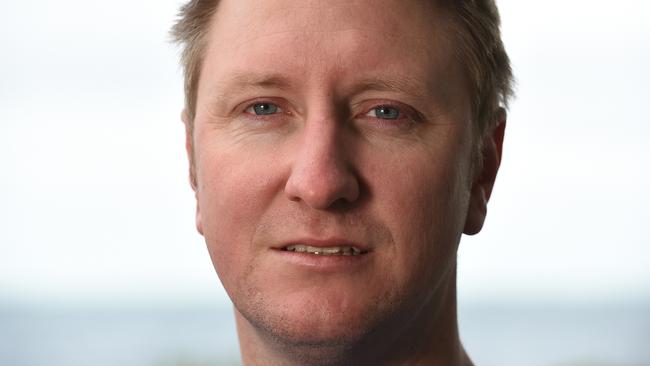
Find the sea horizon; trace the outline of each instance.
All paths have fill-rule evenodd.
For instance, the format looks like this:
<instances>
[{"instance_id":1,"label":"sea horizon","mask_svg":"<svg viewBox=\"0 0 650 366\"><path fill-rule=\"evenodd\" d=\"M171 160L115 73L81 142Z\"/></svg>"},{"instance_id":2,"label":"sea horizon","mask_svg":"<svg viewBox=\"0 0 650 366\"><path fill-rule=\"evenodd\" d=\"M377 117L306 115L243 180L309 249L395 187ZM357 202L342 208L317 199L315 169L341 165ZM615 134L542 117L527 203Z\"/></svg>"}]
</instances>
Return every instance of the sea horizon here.
<instances>
[{"instance_id":1,"label":"sea horizon","mask_svg":"<svg viewBox=\"0 0 650 366\"><path fill-rule=\"evenodd\" d=\"M0 301L0 365L38 366L51 365L73 366L77 365L172 366L241 365L232 307L229 303L204 301L169 303L147 303L142 301L131 303L42 303L13 301ZM641 300L634 302L615 302L593 304L505 303L485 301L481 302L461 302L459 309L459 330L465 347L476 365L495 366L525 365L534 366L650 366L650 302Z\"/></svg>"}]
</instances>

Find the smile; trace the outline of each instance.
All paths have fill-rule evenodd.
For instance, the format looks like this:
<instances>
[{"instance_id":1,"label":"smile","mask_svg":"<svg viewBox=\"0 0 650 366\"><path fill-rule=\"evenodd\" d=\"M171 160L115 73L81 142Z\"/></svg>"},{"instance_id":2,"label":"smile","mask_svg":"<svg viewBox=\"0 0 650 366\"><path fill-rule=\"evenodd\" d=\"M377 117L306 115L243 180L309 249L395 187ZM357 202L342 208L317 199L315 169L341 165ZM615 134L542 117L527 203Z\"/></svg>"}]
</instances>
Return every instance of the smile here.
<instances>
[{"instance_id":1,"label":"smile","mask_svg":"<svg viewBox=\"0 0 650 366\"><path fill-rule=\"evenodd\" d=\"M317 247L306 245L290 245L284 248L286 251L302 253L307 253L316 255L329 256L358 256L367 253L360 249L353 246L343 246L321 247Z\"/></svg>"}]
</instances>

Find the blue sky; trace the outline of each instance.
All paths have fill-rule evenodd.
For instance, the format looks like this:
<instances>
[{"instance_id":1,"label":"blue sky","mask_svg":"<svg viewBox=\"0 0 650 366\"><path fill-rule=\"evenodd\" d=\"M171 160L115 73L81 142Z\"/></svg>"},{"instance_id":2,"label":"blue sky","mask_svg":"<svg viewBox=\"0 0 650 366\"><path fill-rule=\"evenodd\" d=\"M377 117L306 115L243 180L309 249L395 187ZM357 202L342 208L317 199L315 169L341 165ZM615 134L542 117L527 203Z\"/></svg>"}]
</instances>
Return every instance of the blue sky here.
<instances>
[{"instance_id":1,"label":"blue sky","mask_svg":"<svg viewBox=\"0 0 650 366\"><path fill-rule=\"evenodd\" d=\"M180 112L182 105L182 82L176 49L165 41L180 1L28 1L0 3L0 184L0 299L23 301L145 301L156 298L182 302L209 301L227 302L193 222L194 202L188 182ZM645 1L545 1L502 0L503 34L518 80L517 97L511 108L502 165L483 233L463 239L459 256L460 298L469 301L609 301L650 298L650 241L645 234L650 182L650 119L647 114L650 86L650 5Z\"/></svg>"}]
</instances>

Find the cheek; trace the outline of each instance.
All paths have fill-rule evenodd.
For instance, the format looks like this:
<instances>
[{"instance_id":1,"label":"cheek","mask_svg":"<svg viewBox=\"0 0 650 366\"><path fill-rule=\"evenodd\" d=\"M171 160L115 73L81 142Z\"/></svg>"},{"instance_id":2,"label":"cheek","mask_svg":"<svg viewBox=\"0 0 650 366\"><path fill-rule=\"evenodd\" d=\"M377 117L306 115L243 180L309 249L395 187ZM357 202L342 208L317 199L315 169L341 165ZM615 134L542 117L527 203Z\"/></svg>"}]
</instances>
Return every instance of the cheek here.
<instances>
[{"instance_id":1,"label":"cheek","mask_svg":"<svg viewBox=\"0 0 650 366\"><path fill-rule=\"evenodd\" d=\"M427 288L432 286L421 286L423 282L436 282L455 260L455 254L462 230L469 196L463 176L464 168L460 161L442 153L433 158L434 154L414 154L408 158L399 159L399 164L393 168L382 170L383 174L374 189L377 202L384 202L379 208L380 215L392 234L393 245L391 265L397 281L401 283L414 284L414 288Z\"/></svg>"},{"instance_id":2,"label":"cheek","mask_svg":"<svg viewBox=\"0 0 650 366\"><path fill-rule=\"evenodd\" d=\"M204 152L197 160L197 168L199 189L197 197L202 219L204 235L213 264L223 282L234 282L250 264L246 260L253 255L252 240L259 222L269 203L273 198L273 188L268 174L264 175L264 167L270 166L260 161L247 161L247 157L234 151Z\"/></svg>"}]
</instances>

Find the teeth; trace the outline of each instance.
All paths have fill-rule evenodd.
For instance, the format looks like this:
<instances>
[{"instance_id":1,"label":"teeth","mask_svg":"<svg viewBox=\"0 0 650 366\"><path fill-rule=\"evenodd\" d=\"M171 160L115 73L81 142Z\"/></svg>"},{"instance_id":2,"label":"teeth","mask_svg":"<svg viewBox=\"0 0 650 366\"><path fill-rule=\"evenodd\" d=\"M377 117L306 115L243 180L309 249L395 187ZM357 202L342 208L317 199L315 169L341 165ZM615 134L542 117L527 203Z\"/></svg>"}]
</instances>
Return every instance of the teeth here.
<instances>
[{"instance_id":1,"label":"teeth","mask_svg":"<svg viewBox=\"0 0 650 366\"><path fill-rule=\"evenodd\" d=\"M309 253L317 255L334 256L356 256L361 255L362 251L356 247L348 246L324 247L314 247L306 245L291 245L286 247L286 251L290 251L304 253Z\"/></svg>"}]
</instances>

